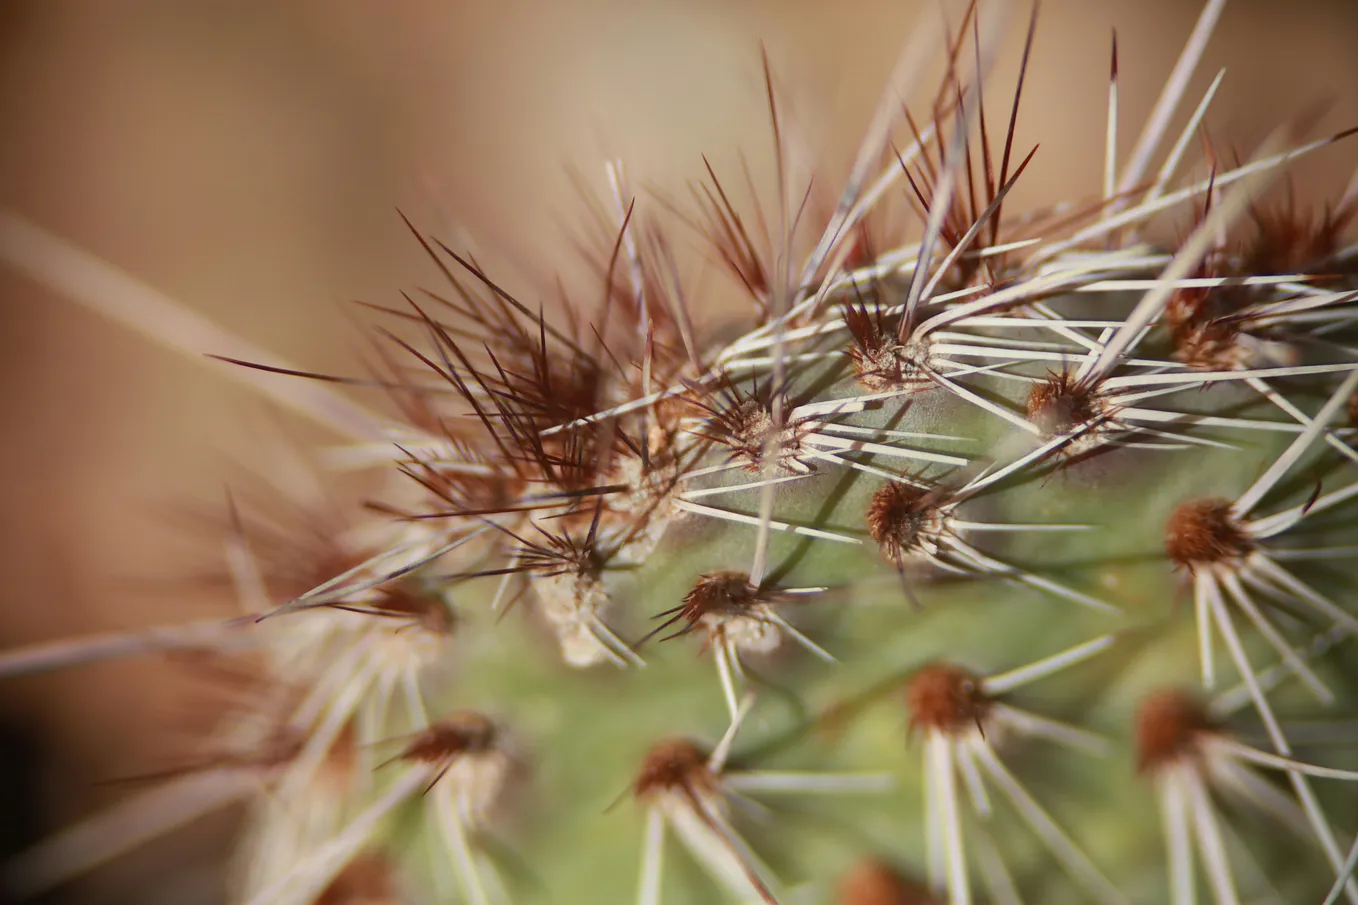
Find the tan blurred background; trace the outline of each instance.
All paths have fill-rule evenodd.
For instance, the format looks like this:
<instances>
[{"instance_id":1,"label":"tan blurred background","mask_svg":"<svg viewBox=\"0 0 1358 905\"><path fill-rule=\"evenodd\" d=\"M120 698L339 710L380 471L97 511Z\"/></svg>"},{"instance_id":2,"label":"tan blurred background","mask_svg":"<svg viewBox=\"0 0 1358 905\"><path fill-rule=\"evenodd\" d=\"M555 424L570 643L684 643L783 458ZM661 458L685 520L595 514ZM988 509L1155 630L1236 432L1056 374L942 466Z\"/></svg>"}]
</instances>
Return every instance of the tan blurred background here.
<instances>
[{"instance_id":1,"label":"tan blurred background","mask_svg":"<svg viewBox=\"0 0 1358 905\"><path fill-rule=\"evenodd\" d=\"M728 173L742 149L767 174L770 142L759 74L760 39L827 187L841 177L919 5L911 0L500 0L293 0L286 2L151 0L11 0L0 8L0 200L248 337L318 371L352 369L353 335L341 309L349 298L386 302L434 277L394 212L479 253L512 288L535 300L556 269L571 269L560 227L578 209L567 172L573 166L602 192L602 160L623 157L634 187L681 188L701 176L703 151ZM0 266L0 648L60 635L201 615L222 604L143 586L195 548L165 513L188 504L218 506L231 464L268 468L259 405L215 371L167 354ZM1128 151L1198 12L1190 0L1049 0L1044 5L1020 127L1019 145L1043 144L1018 193L1018 205L1087 195L1099 189L1110 30L1118 29L1123 75L1123 150ZM65 820L117 795L95 781L144 771L181 738L165 718L181 686L164 663L147 659L0 685L0 715L34 744L35 821ZM1280 120L1318 101L1331 102L1320 131L1358 124L1358 3L1309 0L1233 0L1195 80L1190 107L1220 65L1230 70L1208 122L1215 138L1245 153ZM206 852L219 825L162 845L81 889L100 902L211 902L218 882ZM1314 157L1296 177L1303 198L1340 190L1358 161L1358 143ZM1019 47L1009 42L991 98L1012 82ZM157 900L147 871L173 861L177 871L157 870Z\"/></svg>"}]
</instances>

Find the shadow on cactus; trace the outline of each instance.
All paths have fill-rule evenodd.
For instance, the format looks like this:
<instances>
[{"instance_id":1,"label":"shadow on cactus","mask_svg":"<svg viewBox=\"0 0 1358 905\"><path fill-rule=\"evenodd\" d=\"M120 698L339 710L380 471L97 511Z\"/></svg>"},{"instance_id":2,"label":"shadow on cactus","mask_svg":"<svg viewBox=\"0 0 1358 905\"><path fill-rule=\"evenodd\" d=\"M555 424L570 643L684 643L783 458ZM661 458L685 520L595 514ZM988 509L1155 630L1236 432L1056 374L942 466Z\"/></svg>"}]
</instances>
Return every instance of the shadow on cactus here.
<instances>
[{"instance_id":1,"label":"shadow on cactus","mask_svg":"<svg viewBox=\"0 0 1358 905\"><path fill-rule=\"evenodd\" d=\"M17 674L157 649L251 658L253 693L221 712L200 761L6 865L9 890L34 896L231 801L250 804L232 901L253 905L425 902L836 902L841 904L1358 902L1354 752L1343 744L1358 682L1345 653L1358 622L1347 560L1358 548L1350 504L1358 492L1355 256L1340 239L1358 204L1352 189L1317 218L1261 198L1286 165L1345 136L1302 142L1285 128L1236 166L1186 161L1220 78L1175 134L1167 129L1223 3L1212 1L1129 159L1116 157L1117 66L1114 46L1104 196L1014 216L1004 200L1033 154L1013 142L1023 86L1001 106L980 90L1001 31L973 6L945 42L947 74L924 118L896 112L911 84L892 82L843 192L825 219L781 166L788 138L769 77L769 109L783 184L775 210L746 210L710 165L693 213L634 199L617 164L607 168L613 196L593 209L602 240L588 251L605 291L601 310L549 319L466 258L410 226L446 282L375 311L381 365L371 377L331 377L231 354L269 396L311 387L302 410L351 438L329 465L387 474L374 501L320 539L279 530L268 509L304 513L318 502L287 487L226 520L227 573L245 612L239 619L67 642L0 656L0 672ZM749 301L737 333L699 320L673 248L698 238ZM7 257L49 283L64 265L104 267L12 216L3 225ZM918 239L882 242L867 217L895 203L916 214ZM385 396L396 416L375 416L330 391L336 383ZM132 293L116 316L145 325L162 302ZM1164 219L1182 231L1167 248L1143 238Z\"/></svg>"}]
</instances>

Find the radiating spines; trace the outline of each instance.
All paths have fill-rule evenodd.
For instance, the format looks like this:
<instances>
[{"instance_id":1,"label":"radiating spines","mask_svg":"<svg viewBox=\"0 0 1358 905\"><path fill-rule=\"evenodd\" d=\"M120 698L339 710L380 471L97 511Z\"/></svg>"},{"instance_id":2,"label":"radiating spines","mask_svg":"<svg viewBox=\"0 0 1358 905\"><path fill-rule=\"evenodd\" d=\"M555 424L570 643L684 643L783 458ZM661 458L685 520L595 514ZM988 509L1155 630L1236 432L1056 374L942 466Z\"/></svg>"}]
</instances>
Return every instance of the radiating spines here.
<instances>
[{"instance_id":1,"label":"radiating spines","mask_svg":"<svg viewBox=\"0 0 1358 905\"><path fill-rule=\"evenodd\" d=\"M396 757L379 766L382 780L369 796L350 802L288 850L266 852L285 859L274 872L257 877L244 899L251 905L309 905L369 852L400 809L417 800L428 801L463 898L477 905L489 903L485 861L476 857L466 835L489 820L513 772L514 762L498 725L480 713L466 711L453 714L409 738ZM297 821L299 802L290 808L285 801L260 827L262 846L283 841L289 828ZM323 796L310 801L313 805L324 800Z\"/></svg>"},{"instance_id":2,"label":"radiating spines","mask_svg":"<svg viewBox=\"0 0 1358 905\"><path fill-rule=\"evenodd\" d=\"M1357 211L1352 191L1325 207L1317 219L1310 211L1299 210L1289 182L1289 191L1282 201L1252 203L1247 209L1251 227L1245 237L1225 236L1195 272L1199 284L1178 289L1169 300L1162 320L1175 360L1199 371L1301 363L1305 346L1314 344L1316 326L1328 332L1350 320L1352 269L1339 260L1340 236ZM1210 208L1210 196L1196 215L1199 221Z\"/></svg>"},{"instance_id":3,"label":"radiating spines","mask_svg":"<svg viewBox=\"0 0 1358 905\"><path fill-rule=\"evenodd\" d=\"M1351 481L1327 493L1318 489L1312 497L1266 517L1251 515L1320 440L1326 428L1358 384L1358 371L1344 379L1316 415L1302 425L1304 429L1235 500L1213 497L1184 500L1169 514L1164 531L1165 552L1171 562L1191 576L1197 613L1204 686L1211 688L1214 679L1213 628L1220 633L1241 676L1251 677L1255 674L1233 623L1231 603L1243 613L1280 657L1290 662L1304 682L1324 701L1332 701L1332 694L1309 667L1301 661L1258 601L1266 601L1307 612L1329 624L1358 630L1358 619L1278 562L1270 548L1272 539L1299 525L1302 521L1351 499L1358 491L1358 482ZM1268 722L1272 722L1270 706L1260 691L1253 694L1257 707ZM1282 746L1275 726L1273 734Z\"/></svg>"},{"instance_id":4,"label":"radiating spines","mask_svg":"<svg viewBox=\"0 0 1358 905\"><path fill-rule=\"evenodd\" d=\"M724 377L715 387L692 387L686 399L704 415L692 430L697 437L723 448L730 464L753 474L763 473L765 450L772 436L778 438L778 458L771 468L775 476L804 475L815 472L815 465L804 442L807 433L811 430L806 417L794 418L794 405L785 388L754 382L748 386Z\"/></svg>"},{"instance_id":5,"label":"radiating spines","mask_svg":"<svg viewBox=\"0 0 1358 905\"><path fill-rule=\"evenodd\" d=\"M946 537L950 530L951 513L945 506L949 502L947 491L919 486L906 480L884 482L873 494L866 515L867 530L886 560L898 569L913 561L923 560L941 553L946 549Z\"/></svg>"},{"instance_id":6,"label":"radiating spines","mask_svg":"<svg viewBox=\"0 0 1358 905\"><path fill-rule=\"evenodd\" d=\"M781 884L736 827L737 817L755 807L751 797L785 794L843 794L880 795L893 785L889 774L857 773L764 771L731 764L732 747L755 699L745 696L722 740L710 748L688 737L670 737L654 743L645 753L630 790L646 816L637 901L638 905L661 905L665 831L672 830L711 879L735 899L779 905Z\"/></svg>"},{"instance_id":7,"label":"radiating spines","mask_svg":"<svg viewBox=\"0 0 1358 905\"><path fill-rule=\"evenodd\" d=\"M1050 371L1045 378L1034 383L1025 401L1026 415L1047 437L1060 436L1088 426L1096 430L1107 418L1109 405L1088 387L1081 384L1069 370ZM1089 448L1095 444L1091 435L1085 443L1073 443L1072 446ZM1063 448L1062 452L1075 452L1068 448Z\"/></svg>"},{"instance_id":8,"label":"radiating spines","mask_svg":"<svg viewBox=\"0 0 1358 905\"><path fill-rule=\"evenodd\" d=\"M677 737L656 742L647 752L633 783L633 794L645 810L646 821L637 905L661 905L663 842L666 826L670 827L714 880L740 898L751 896L770 905L776 905L770 870L756 857L728 821L729 801L720 780L733 732L710 753L693 740Z\"/></svg>"},{"instance_id":9,"label":"radiating spines","mask_svg":"<svg viewBox=\"0 0 1358 905\"><path fill-rule=\"evenodd\" d=\"M860 296L856 303L846 302L841 309L843 320L851 338L846 353L858 382L869 394L904 389L923 391L937 386L928 374L931 363L930 342L927 337L901 339L899 325L900 317L886 314L879 298L867 299Z\"/></svg>"},{"instance_id":10,"label":"radiating spines","mask_svg":"<svg viewBox=\"0 0 1358 905\"><path fill-rule=\"evenodd\" d=\"M479 711L461 710L444 716L411 737L393 761L426 767L432 777L427 788L431 790L443 784L454 805L457 818L468 826L478 826L490 819L515 773L521 766L516 761L508 731L497 721Z\"/></svg>"},{"instance_id":11,"label":"radiating spines","mask_svg":"<svg viewBox=\"0 0 1358 905\"><path fill-rule=\"evenodd\" d=\"M1196 890L1202 875L1216 905L1231 905L1245 900L1251 886L1261 892L1269 887L1231 827L1218 798L1255 811L1321 850L1341 877L1344 869L1333 840L1333 832L1318 800L1302 780L1303 776L1353 782L1358 779L1358 773L1319 766L1254 748L1237 740L1221 718L1193 694L1173 688L1156 690L1143 698L1136 712L1133 738L1139 772L1154 784L1163 819L1170 905L1185 905L1197 901ZM1294 787L1295 798L1264 778L1264 771L1284 772ZM1345 894L1343 881L1335 883L1336 896ZM1358 888L1350 884L1346 895L1358 896Z\"/></svg>"},{"instance_id":12,"label":"radiating spines","mask_svg":"<svg viewBox=\"0 0 1358 905\"><path fill-rule=\"evenodd\" d=\"M1123 893L1092 863L1076 841L1027 790L1004 760L1004 749L1017 737L1042 738L1085 753L1103 753L1108 743L1087 731L1004 703L1003 697L1013 690L1069 669L1109 649L1114 638L1104 636L1003 674L987 677L945 660L926 664L914 672L903 689L912 731L922 744L929 887L952 905L968 905L975 900L973 873L979 873L992 896L1004 898L1016 887L1010 870L1002 861L984 827L993 809L992 790L1008 802L1059 866L1094 902L1125 903ZM979 858L979 870L972 865Z\"/></svg>"},{"instance_id":13,"label":"radiating spines","mask_svg":"<svg viewBox=\"0 0 1358 905\"><path fill-rule=\"evenodd\" d=\"M773 654L790 641L824 661L835 663L833 656L795 627L779 610L780 606L814 599L828 589L824 587L784 588L765 583L754 584L749 573L735 570L721 570L700 575L680 604L655 615L660 624L643 638L643 642L657 635L664 641L699 632L704 636L703 648L712 652L729 712L735 721L739 711L740 686L746 679L745 657Z\"/></svg>"},{"instance_id":14,"label":"radiating spines","mask_svg":"<svg viewBox=\"0 0 1358 905\"><path fill-rule=\"evenodd\" d=\"M1096 610L1116 613L1115 606L1078 590L995 558L973 544L972 535L985 532L1080 531L1090 526L1054 524L1006 524L968 520L961 515L960 507L1039 458L1032 453L1002 467L982 470L969 479L964 476L952 485L944 482L932 487L922 486L906 476L881 484L872 494L865 515L867 531L886 561L896 568L903 582L908 581L907 571L923 567L947 575L977 579L1006 579Z\"/></svg>"}]
</instances>

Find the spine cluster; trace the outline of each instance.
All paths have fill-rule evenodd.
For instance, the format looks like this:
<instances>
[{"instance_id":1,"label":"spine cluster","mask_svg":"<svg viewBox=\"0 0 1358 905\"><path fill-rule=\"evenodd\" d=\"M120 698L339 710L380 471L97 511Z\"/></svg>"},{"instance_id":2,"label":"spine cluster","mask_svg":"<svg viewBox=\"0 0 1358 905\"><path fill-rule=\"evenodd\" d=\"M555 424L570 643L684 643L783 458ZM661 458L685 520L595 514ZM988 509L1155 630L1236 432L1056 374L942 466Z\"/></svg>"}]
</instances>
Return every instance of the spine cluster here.
<instances>
[{"instance_id":1,"label":"spine cluster","mask_svg":"<svg viewBox=\"0 0 1358 905\"><path fill-rule=\"evenodd\" d=\"M601 307L519 300L469 258L410 227L445 280L375 313L378 351L371 375L320 375L253 361L264 387L298 379L380 393L392 414L340 419L349 441L331 463L380 475L372 503L350 514L286 485L231 502L224 573L243 608L233 620L0 657L0 674L143 648L253 649L250 669L213 679L231 692L201 757L141 796L7 865L5 886L30 896L95 867L127 847L236 800L251 803L234 896L247 905L347 905L433 901L837 902L841 905L1192 902L1358 902L1354 771L1327 764L1354 752L1309 746L1290 721L1316 717L1337 726L1358 707L1358 683L1343 662L1358 600L1343 564L1358 545L1349 505L1358 492L1352 423L1358 408L1358 256L1342 244L1358 192L1340 193L1320 217L1267 201L1266 189L1288 164L1345 136L1302 142L1284 129L1242 164L1187 160L1220 79L1190 111L1183 78L1170 84L1126 164L1117 159L1117 51L1111 78L1105 194L1015 216L1004 201L1036 151L1015 146L1023 80L998 119L983 86L998 40L986 4L972 4L944 42L946 77L923 118L896 108L908 85L889 85L876 127L828 218L813 223L811 189L783 179L775 211L744 210L710 166L692 215L651 214L610 165L611 199L592 209ZM696 238L749 303L734 341L705 323L675 249ZM1189 72L1224 4L1209 0L1180 68ZM876 228L892 204L914 214L914 239ZM780 172L787 137L770 79L770 110ZM677 870L667 836L691 857ZM1180 240L1150 240L1168 222Z\"/></svg>"}]
</instances>

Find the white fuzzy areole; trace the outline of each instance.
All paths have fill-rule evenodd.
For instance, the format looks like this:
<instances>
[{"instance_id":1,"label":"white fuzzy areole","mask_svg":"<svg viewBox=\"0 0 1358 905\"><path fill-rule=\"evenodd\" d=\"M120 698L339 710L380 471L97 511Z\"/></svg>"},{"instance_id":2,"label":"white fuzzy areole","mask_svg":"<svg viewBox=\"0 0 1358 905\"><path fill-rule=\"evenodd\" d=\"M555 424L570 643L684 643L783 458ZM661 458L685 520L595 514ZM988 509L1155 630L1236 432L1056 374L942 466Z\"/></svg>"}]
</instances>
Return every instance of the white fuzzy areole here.
<instances>
[{"instance_id":1,"label":"white fuzzy areole","mask_svg":"<svg viewBox=\"0 0 1358 905\"><path fill-rule=\"evenodd\" d=\"M614 536L630 538L617 549L614 559L621 564L638 564L643 562L658 545L672 522L687 515L675 505L681 492L680 474L676 462L684 460L696 442L690 435L681 434L666 441L669 445L666 464L658 466L654 457L648 472L640 456L630 455L619 457L611 481L629 486L628 492L613 495L608 499L609 532ZM652 448L660 447L660 441L653 436Z\"/></svg>"},{"instance_id":2,"label":"white fuzzy areole","mask_svg":"<svg viewBox=\"0 0 1358 905\"><path fill-rule=\"evenodd\" d=\"M908 339L904 344L890 344L871 354L863 353L863 372L859 377L860 382L870 391L877 393L909 388L922 390L934 388L934 382L924 374L924 369L932 364L932 341L926 337ZM905 380L899 381L889 375L897 369L905 374Z\"/></svg>"},{"instance_id":3,"label":"white fuzzy areole","mask_svg":"<svg viewBox=\"0 0 1358 905\"><path fill-rule=\"evenodd\" d=\"M468 828L478 828L488 822L513 771L513 758L505 751L497 746L489 750L459 755L439 781L440 787L445 784L457 807L459 817Z\"/></svg>"},{"instance_id":4,"label":"white fuzzy areole","mask_svg":"<svg viewBox=\"0 0 1358 905\"><path fill-rule=\"evenodd\" d=\"M698 622L711 634L724 638L738 653L767 654L776 650L783 642L783 633L777 624L770 619L773 611L768 604L753 604L747 608L747 613L736 615L713 613L703 615Z\"/></svg>"},{"instance_id":5,"label":"white fuzzy areole","mask_svg":"<svg viewBox=\"0 0 1358 905\"><path fill-rule=\"evenodd\" d=\"M610 601L601 581L596 578L567 573L556 575L530 577L530 585L538 601L538 608L557 636L563 660L572 667L581 668L593 666L611 659L610 651L598 637L595 628Z\"/></svg>"}]
</instances>

